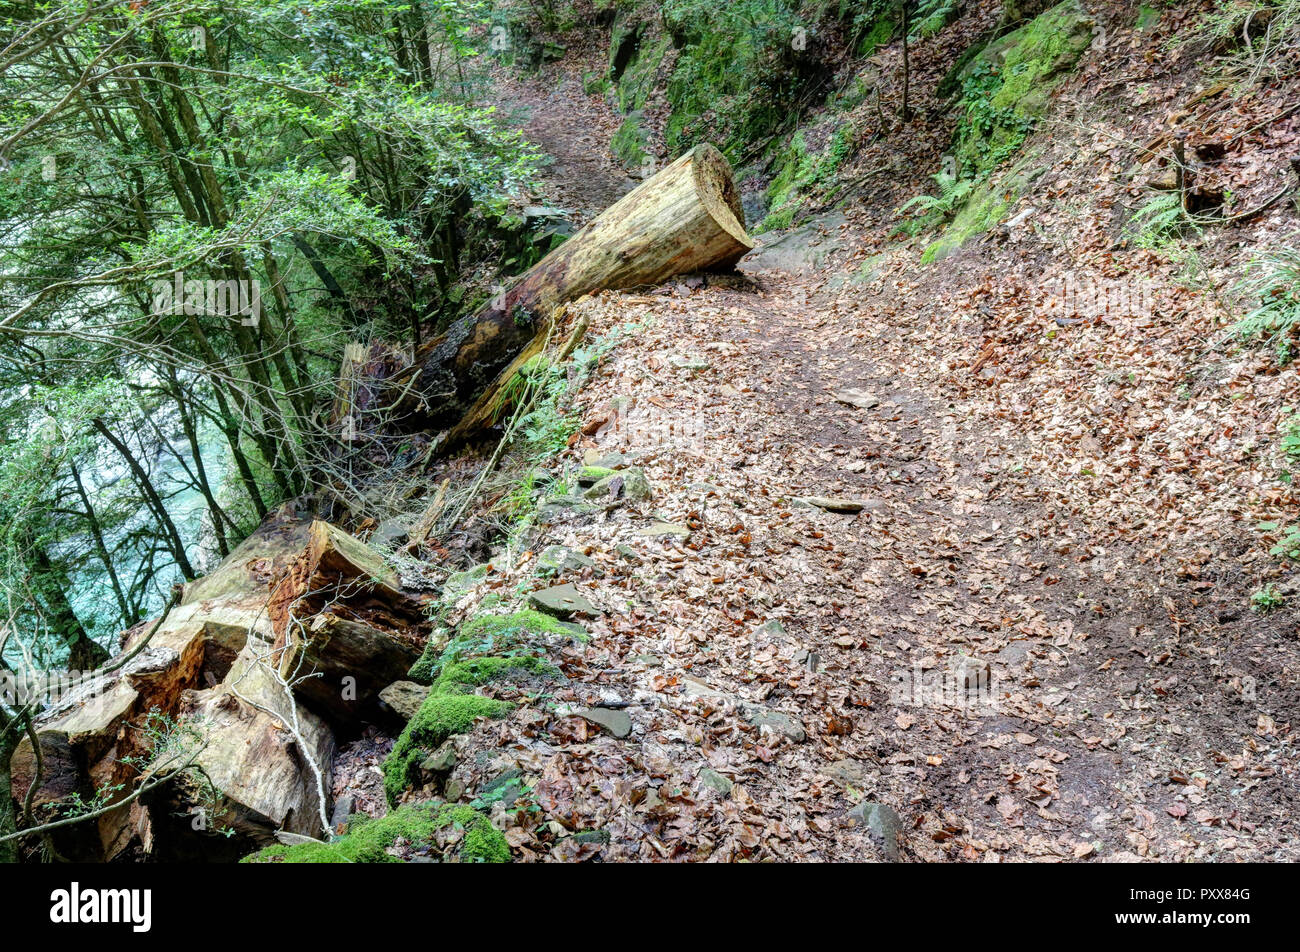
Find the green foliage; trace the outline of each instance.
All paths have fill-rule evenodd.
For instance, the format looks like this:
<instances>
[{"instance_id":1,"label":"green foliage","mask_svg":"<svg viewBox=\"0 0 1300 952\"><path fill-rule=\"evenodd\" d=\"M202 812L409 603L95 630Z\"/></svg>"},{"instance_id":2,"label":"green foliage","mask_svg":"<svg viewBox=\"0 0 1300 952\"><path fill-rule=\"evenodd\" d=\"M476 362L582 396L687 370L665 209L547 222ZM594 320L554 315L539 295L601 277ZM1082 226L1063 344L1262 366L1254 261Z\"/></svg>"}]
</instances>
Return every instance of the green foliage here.
<instances>
[{"instance_id":1,"label":"green foliage","mask_svg":"<svg viewBox=\"0 0 1300 952\"><path fill-rule=\"evenodd\" d=\"M1273 534L1277 537L1277 541L1269 550L1271 554L1280 558L1300 561L1300 523L1292 525L1285 525L1272 521L1266 521L1258 524L1257 528L1264 532Z\"/></svg>"},{"instance_id":2,"label":"green foliage","mask_svg":"<svg viewBox=\"0 0 1300 952\"><path fill-rule=\"evenodd\" d=\"M770 212L756 228L759 232L786 228L791 225L808 195L833 185L843 163L852 155L855 143L855 131L851 123L845 122L837 127L821 153L811 153L802 132L794 133L785 149L777 159L776 170L767 190Z\"/></svg>"},{"instance_id":3,"label":"green foliage","mask_svg":"<svg viewBox=\"0 0 1300 952\"><path fill-rule=\"evenodd\" d=\"M1235 290L1260 303L1238 322L1236 329L1243 342L1264 344L1273 347L1279 364L1285 365L1293 359L1300 341L1300 249L1290 242L1254 258L1248 267L1246 275Z\"/></svg>"},{"instance_id":4,"label":"green foliage","mask_svg":"<svg viewBox=\"0 0 1300 952\"><path fill-rule=\"evenodd\" d=\"M736 0L722 5L709 0L666 0L662 7L663 23L679 48L678 59L665 91L672 111L664 132L669 150L675 155L703 141L713 141L734 161L754 143L787 126L797 115L797 104L816 80L815 41L809 35L814 27L795 0ZM804 45L793 42L797 34L808 38Z\"/></svg>"},{"instance_id":5,"label":"green foliage","mask_svg":"<svg viewBox=\"0 0 1300 952\"><path fill-rule=\"evenodd\" d=\"M915 7L911 14L911 37L927 37L935 35L951 22L961 10L963 0L917 0Z\"/></svg>"},{"instance_id":6,"label":"green foliage","mask_svg":"<svg viewBox=\"0 0 1300 952\"><path fill-rule=\"evenodd\" d=\"M954 141L960 171L970 175L987 174L1018 151L1036 120L1047 107L1050 94L1075 65L1092 41L1093 21L1078 0L1066 0L983 49L962 75L962 113Z\"/></svg>"},{"instance_id":7,"label":"green foliage","mask_svg":"<svg viewBox=\"0 0 1300 952\"><path fill-rule=\"evenodd\" d=\"M1252 610L1261 614L1266 614L1283 605L1287 600L1274 583L1270 583L1251 594L1250 601Z\"/></svg>"},{"instance_id":8,"label":"green foliage","mask_svg":"<svg viewBox=\"0 0 1300 952\"><path fill-rule=\"evenodd\" d=\"M955 173L941 171L931 176L938 188L936 195L920 195L910 199L897 209L896 214L901 215L912 209L917 209L920 213L913 216L912 220L899 226L898 230L914 235L929 230L940 225L964 202L974 189L975 184L972 180L958 177Z\"/></svg>"},{"instance_id":9,"label":"green foliage","mask_svg":"<svg viewBox=\"0 0 1300 952\"><path fill-rule=\"evenodd\" d=\"M401 839L414 852L437 847L439 835L449 827L457 827L463 834L454 855L459 862L505 863L510 861L509 847L503 834L493 826L486 816L469 806L431 802L403 806L377 820L360 814L352 819L347 834L330 842L270 846L243 859L243 863L389 863L402 861L388 851Z\"/></svg>"},{"instance_id":10,"label":"green foliage","mask_svg":"<svg viewBox=\"0 0 1300 952\"><path fill-rule=\"evenodd\" d=\"M999 104L999 95L1005 85L1002 72L985 62L979 62L964 82L960 106L962 115L956 136L963 173L970 175L986 174L1016 153L1035 124L1033 117L1022 113L1013 105Z\"/></svg>"},{"instance_id":11,"label":"green foliage","mask_svg":"<svg viewBox=\"0 0 1300 952\"><path fill-rule=\"evenodd\" d=\"M1137 247L1150 250L1161 250L1185 236L1195 225L1183 209L1180 196L1175 192L1160 192L1136 210L1125 227L1125 236Z\"/></svg>"}]
</instances>

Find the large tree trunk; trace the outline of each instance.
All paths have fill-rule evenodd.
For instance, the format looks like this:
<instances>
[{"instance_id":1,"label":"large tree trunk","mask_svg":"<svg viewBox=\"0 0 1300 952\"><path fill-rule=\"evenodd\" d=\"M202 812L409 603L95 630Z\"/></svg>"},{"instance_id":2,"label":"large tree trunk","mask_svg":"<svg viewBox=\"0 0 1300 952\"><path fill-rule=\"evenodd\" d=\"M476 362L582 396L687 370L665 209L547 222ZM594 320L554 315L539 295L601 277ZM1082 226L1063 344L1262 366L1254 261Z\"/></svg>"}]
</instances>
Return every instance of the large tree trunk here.
<instances>
[{"instance_id":1,"label":"large tree trunk","mask_svg":"<svg viewBox=\"0 0 1300 952\"><path fill-rule=\"evenodd\" d=\"M113 859L134 842L148 852L159 835L171 848L200 849L206 840L178 839L198 829L184 812L199 802L214 814L204 819L214 827L228 826L248 839L244 848L268 843L276 831L322 836L321 786L328 793L335 743L332 725L354 726L392 680L400 680L419 655L430 627L419 599L402 592L400 580L368 546L290 503L280 508L210 574L186 585L179 602L158 625L138 625L123 641L123 652L133 650L151 630L149 644L118 669L104 670L50 707L35 724L43 761L32 803L38 809L76 793L88 799L98 789L120 800L140 781L139 771L123 758L149 758L151 741L141 728L150 710L158 710L194 732L195 762L215 788L215 796L203 796L183 783L153 799L125 803L88 825L68 827L56 838L61 851L75 859ZM13 757L10 816L38 775L33 746L24 738ZM0 824L10 821L0 803Z\"/></svg>"},{"instance_id":2,"label":"large tree trunk","mask_svg":"<svg viewBox=\"0 0 1300 952\"><path fill-rule=\"evenodd\" d=\"M744 216L727 159L709 144L691 150L625 196L526 273L503 294L426 345L416 357L421 374L418 388L430 426L445 427L455 423L525 348L547 329L555 307L599 289L624 289L657 284L677 274L732 266L754 246L744 227Z\"/></svg>"}]
</instances>

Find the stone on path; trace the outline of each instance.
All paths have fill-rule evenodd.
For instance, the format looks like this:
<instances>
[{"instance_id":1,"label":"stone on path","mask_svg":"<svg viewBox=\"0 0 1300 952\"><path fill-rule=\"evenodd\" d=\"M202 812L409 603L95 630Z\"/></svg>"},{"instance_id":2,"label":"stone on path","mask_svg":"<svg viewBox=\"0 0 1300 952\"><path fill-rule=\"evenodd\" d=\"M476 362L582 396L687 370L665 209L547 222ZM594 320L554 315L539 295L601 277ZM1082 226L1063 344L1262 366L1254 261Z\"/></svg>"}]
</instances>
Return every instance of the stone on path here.
<instances>
[{"instance_id":1,"label":"stone on path","mask_svg":"<svg viewBox=\"0 0 1300 952\"><path fill-rule=\"evenodd\" d=\"M699 779L704 785L724 795L729 795L734 785L732 781L711 768L703 768L699 774Z\"/></svg>"},{"instance_id":2,"label":"stone on path","mask_svg":"<svg viewBox=\"0 0 1300 952\"><path fill-rule=\"evenodd\" d=\"M545 548L538 556L536 570L539 575L554 576L579 572L585 569L596 569L596 562L579 551L560 545L552 545Z\"/></svg>"},{"instance_id":3,"label":"stone on path","mask_svg":"<svg viewBox=\"0 0 1300 952\"><path fill-rule=\"evenodd\" d=\"M752 725L760 727L766 727L794 742L803 742L806 738L806 733L802 724L797 720L789 715L768 709L758 705L744 705L742 710L745 720Z\"/></svg>"},{"instance_id":4,"label":"stone on path","mask_svg":"<svg viewBox=\"0 0 1300 952\"><path fill-rule=\"evenodd\" d=\"M656 521L651 526L637 531L637 535L655 538L674 538L683 540L688 539L691 533L687 527L662 521Z\"/></svg>"},{"instance_id":5,"label":"stone on path","mask_svg":"<svg viewBox=\"0 0 1300 952\"><path fill-rule=\"evenodd\" d=\"M855 388L848 388L836 392L834 396L838 402L864 409L869 409L879 406L880 399L870 392Z\"/></svg>"},{"instance_id":6,"label":"stone on path","mask_svg":"<svg viewBox=\"0 0 1300 952\"><path fill-rule=\"evenodd\" d=\"M593 502L604 502L613 499L622 501L637 502L647 500L652 494L650 483L641 469L635 467L615 472L601 479L584 492L584 498Z\"/></svg>"},{"instance_id":7,"label":"stone on path","mask_svg":"<svg viewBox=\"0 0 1300 952\"><path fill-rule=\"evenodd\" d=\"M792 502L795 506L819 508L834 513L852 514L860 512L869 505L867 500L842 497L828 497L815 496L811 497L798 497Z\"/></svg>"},{"instance_id":8,"label":"stone on path","mask_svg":"<svg viewBox=\"0 0 1300 952\"><path fill-rule=\"evenodd\" d=\"M606 708L582 708L572 711L573 714L597 725L616 738L626 738L632 732L632 722L630 717L625 711Z\"/></svg>"},{"instance_id":9,"label":"stone on path","mask_svg":"<svg viewBox=\"0 0 1300 952\"><path fill-rule=\"evenodd\" d=\"M847 814L855 824L865 828L880 847L887 861L896 863L900 857L899 837L904 829L902 820L892 808L886 805L863 800Z\"/></svg>"}]
</instances>

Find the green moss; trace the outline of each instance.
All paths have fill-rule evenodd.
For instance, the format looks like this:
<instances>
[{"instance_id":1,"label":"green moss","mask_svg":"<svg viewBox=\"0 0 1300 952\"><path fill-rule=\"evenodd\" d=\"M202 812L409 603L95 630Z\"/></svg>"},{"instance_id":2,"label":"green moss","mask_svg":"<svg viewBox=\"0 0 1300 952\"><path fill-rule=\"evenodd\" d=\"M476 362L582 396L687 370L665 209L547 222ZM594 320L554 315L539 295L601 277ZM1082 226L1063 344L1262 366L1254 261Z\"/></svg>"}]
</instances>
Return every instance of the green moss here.
<instances>
[{"instance_id":1,"label":"green moss","mask_svg":"<svg viewBox=\"0 0 1300 952\"><path fill-rule=\"evenodd\" d=\"M540 658L529 656L517 656L513 657L491 656L453 662L445 665L433 687L433 691L443 693L463 693L465 689L502 679L512 671L546 675L559 674L554 665Z\"/></svg>"},{"instance_id":2,"label":"green moss","mask_svg":"<svg viewBox=\"0 0 1300 952\"><path fill-rule=\"evenodd\" d=\"M459 845L458 857L461 862L485 862L502 863L510 861L509 847L502 833L482 814L468 806L436 803L404 805L381 819L358 817L353 820L348 834L330 843L305 843L292 846L276 845L268 847L245 858L244 863L380 863L401 861L386 851L400 838L418 848L434 844L437 833L453 823L465 831Z\"/></svg>"},{"instance_id":3,"label":"green moss","mask_svg":"<svg viewBox=\"0 0 1300 952\"><path fill-rule=\"evenodd\" d=\"M611 468L600 466L584 466L579 472L577 476L577 482L581 485L596 483L608 477L619 474L617 470Z\"/></svg>"},{"instance_id":4,"label":"green moss","mask_svg":"<svg viewBox=\"0 0 1300 952\"><path fill-rule=\"evenodd\" d=\"M963 114L954 137L954 148L962 174L984 175L1016 153L1036 119L1045 111L1052 92L1073 68L1092 41L1093 21L1078 0L1067 0L984 48L961 75Z\"/></svg>"},{"instance_id":5,"label":"green moss","mask_svg":"<svg viewBox=\"0 0 1300 952\"><path fill-rule=\"evenodd\" d=\"M635 55L618 78L616 88L618 105L621 112L628 113L641 109L654 87L658 70L671 46L671 38L662 36L648 43L641 43Z\"/></svg>"},{"instance_id":6,"label":"green moss","mask_svg":"<svg viewBox=\"0 0 1300 952\"><path fill-rule=\"evenodd\" d=\"M611 140L610 148L614 155L627 167L637 167L642 165L646 157L647 137L641 123L642 115L641 110L634 110L623 122Z\"/></svg>"},{"instance_id":7,"label":"green moss","mask_svg":"<svg viewBox=\"0 0 1300 952\"><path fill-rule=\"evenodd\" d=\"M857 53L859 57L869 57L880 48L889 44L893 39L898 26L897 14L891 10L880 15L875 18L866 32L858 42Z\"/></svg>"},{"instance_id":8,"label":"green moss","mask_svg":"<svg viewBox=\"0 0 1300 952\"><path fill-rule=\"evenodd\" d=\"M516 644L526 640L528 636L552 636L566 638L581 637L583 633L579 626L562 622L550 616L531 609L526 609L506 615L479 615L461 625L458 639L477 640L490 640L495 645Z\"/></svg>"},{"instance_id":9,"label":"green moss","mask_svg":"<svg viewBox=\"0 0 1300 952\"><path fill-rule=\"evenodd\" d=\"M939 238L924 250L921 261L927 264L939 260L955 251L968 241L986 232L1000 222L1020 198L1028 186L1028 176L1021 171L1028 162L1024 160L1016 168L1000 177L997 183L985 181L977 187Z\"/></svg>"},{"instance_id":10,"label":"green moss","mask_svg":"<svg viewBox=\"0 0 1300 952\"><path fill-rule=\"evenodd\" d=\"M408 672L408 678L422 684L431 684L439 675L444 664L467 657L492 655L557 639L572 639L585 640L587 636L581 626L563 622L533 610L523 610L510 614L480 614L462 624L454 638L442 645L430 639L421 656Z\"/></svg>"},{"instance_id":11,"label":"green moss","mask_svg":"<svg viewBox=\"0 0 1300 952\"><path fill-rule=\"evenodd\" d=\"M770 212L757 227L757 232L787 228L792 224L807 195L818 189L823 189L834 183L841 166L852 150L853 127L846 123L836 128L825 148L818 154L811 153L802 132L796 132L776 162L776 172L767 190Z\"/></svg>"},{"instance_id":12,"label":"green moss","mask_svg":"<svg viewBox=\"0 0 1300 952\"><path fill-rule=\"evenodd\" d=\"M409 721L383 765L385 791L390 804L395 804L401 795L416 778L416 769L425 756L453 735L467 731L479 717L500 718L513 707L509 703L472 694L444 694L431 691L413 718Z\"/></svg>"},{"instance_id":13,"label":"green moss","mask_svg":"<svg viewBox=\"0 0 1300 952\"><path fill-rule=\"evenodd\" d=\"M706 140L715 143L733 160L738 160L752 144L789 125L794 116L789 104L804 98L809 88L822 82L817 43L809 36L822 12L812 9L804 11L792 0L734 0L725 4L709 0L668 0L662 6L663 23L679 52L664 91L671 111L663 133L669 150L674 155ZM808 40L802 44L791 42L796 35Z\"/></svg>"}]
</instances>

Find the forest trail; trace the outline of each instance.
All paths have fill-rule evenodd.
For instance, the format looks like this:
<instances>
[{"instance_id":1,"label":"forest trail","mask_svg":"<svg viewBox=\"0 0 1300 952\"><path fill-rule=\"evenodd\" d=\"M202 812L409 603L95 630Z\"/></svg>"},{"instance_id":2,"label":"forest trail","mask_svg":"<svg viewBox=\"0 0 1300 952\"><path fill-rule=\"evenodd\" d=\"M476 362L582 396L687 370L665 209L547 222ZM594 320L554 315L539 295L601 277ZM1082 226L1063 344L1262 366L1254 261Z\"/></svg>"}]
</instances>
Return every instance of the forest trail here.
<instances>
[{"instance_id":1,"label":"forest trail","mask_svg":"<svg viewBox=\"0 0 1300 952\"><path fill-rule=\"evenodd\" d=\"M1235 853L1289 857L1295 826L1290 814L1257 831L1255 806L1290 802L1293 793L1271 754L1249 764L1236 755L1258 727L1233 663L1256 645L1222 646L1221 668L1207 678L1204 659L1212 618L1179 616L1119 554L1080 562L1071 541L1089 528L1062 515L1030 474L1009 475L1004 461L1017 453L872 359L873 312L838 311L803 280L770 272L652 295L607 295L588 305L594 335L634 321L637 346L616 348L583 396L588 422L606 420L587 453L642 468L654 490L648 503L608 509L602 520L557 518L538 541L586 552L597 564L570 577L599 610L581 677L572 685L581 703L626 705L633 729L627 741L579 733L549 764L537 792L544 810L595 818L614 835L607 857L690 856L844 859L883 855L851 808L861 801L904 831L904 859L1232 858ZM798 502L802 496L852 500L861 511L841 514ZM657 793L634 804L618 800L640 777ZM689 537L647 536L659 522L689 530ZM1279 678L1294 660L1286 649L1272 662Z\"/></svg>"},{"instance_id":2,"label":"forest trail","mask_svg":"<svg viewBox=\"0 0 1300 952\"><path fill-rule=\"evenodd\" d=\"M621 169L607 147L620 122L601 96L584 93L580 71L551 69L540 75L520 76L506 68L496 68L490 86L492 103L544 155L543 182L547 201L571 212L578 226L595 217L637 185L639 181Z\"/></svg>"},{"instance_id":3,"label":"forest trail","mask_svg":"<svg viewBox=\"0 0 1300 952\"><path fill-rule=\"evenodd\" d=\"M484 782L507 769L541 776L533 793L541 809L575 829L604 829L610 840L561 838L549 858L661 859L1164 860L1296 859L1295 791L1244 672L1265 670L1288 697L1297 661L1295 646L1222 628L1241 613L1230 597L1187 600L1134 545L1088 546L1107 533L1062 499L1049 472L1021 465L1031 451L995 432L971 410L901 374L895 358L907 339L877 302L818 267L805 274L753 270L742 261L744 276L691 278L650 293L602 294L575 306L592 321L588 340L625 337L578 396L587 435L573 455L643 470L653 494L644 502L611 502L596 516L554 509L535 546L562 545L589 556L590 564L561 574L592 603L590 644L564 666L571 680L558 699L605 711L597 721L568 716L540 733L530 715L475 732ZM587 137L546 137L549 122L529 125L561 170L578 167L567 150ZM532 584L527 557L492 583L496 590ZM600 177L562 174L563 188L597 183L577 204L605 200ZM532 839L522 826L511 837L527 859Z\"/></svg>"}]
</instances>

